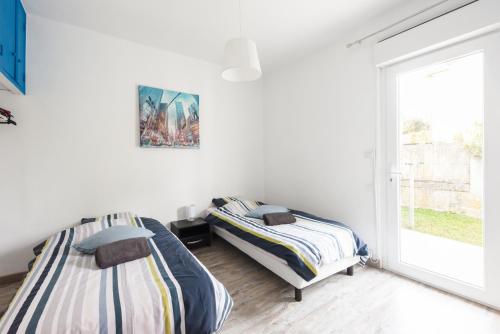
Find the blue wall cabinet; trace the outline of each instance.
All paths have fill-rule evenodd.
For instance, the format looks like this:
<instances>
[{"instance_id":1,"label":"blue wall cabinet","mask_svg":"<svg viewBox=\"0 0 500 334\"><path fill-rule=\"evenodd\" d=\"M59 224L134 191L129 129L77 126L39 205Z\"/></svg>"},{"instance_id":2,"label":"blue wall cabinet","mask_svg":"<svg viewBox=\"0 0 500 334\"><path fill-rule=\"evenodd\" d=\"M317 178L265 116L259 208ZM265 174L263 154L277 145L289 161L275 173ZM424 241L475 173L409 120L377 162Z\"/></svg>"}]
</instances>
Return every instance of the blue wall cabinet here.
<instances>
[{"instance_id":1,"label":"blue wall cabinet","mask_svg":"<svg viewBox=\"0 0 500 334\"><path fill-rule=\"evenodd\" d=\"M15 93L25 93L25 85L26 77L25 73L26 45L26 13L20 0L0 0L0 85Z\"/></svg>"},{"instance_id":2,"label":"blue wall cabinet","mask_svg":"<svg viewBox=\"0 0 500 334\"><path fill-rule=\"evenodd\" d=\"M24 94L25 82L25 66L26 34L26 14L24 9L20 1L18 0L16 4L16 69L15 78L16 82L22 89Z\"/></svg>"},{"instance_id":3,"label":"blue wall cabinet","mask_svg":"<svg viewBox=\"0 0 500 334\"><path fill-rule=\"evenodd\" d=\"M1 63L3 72L13 78L15 74L15 66L14 59L16 43L15 36L15 21L16 5L15 0L0 0L0 51Z\"/></svg>"}]
</instances>

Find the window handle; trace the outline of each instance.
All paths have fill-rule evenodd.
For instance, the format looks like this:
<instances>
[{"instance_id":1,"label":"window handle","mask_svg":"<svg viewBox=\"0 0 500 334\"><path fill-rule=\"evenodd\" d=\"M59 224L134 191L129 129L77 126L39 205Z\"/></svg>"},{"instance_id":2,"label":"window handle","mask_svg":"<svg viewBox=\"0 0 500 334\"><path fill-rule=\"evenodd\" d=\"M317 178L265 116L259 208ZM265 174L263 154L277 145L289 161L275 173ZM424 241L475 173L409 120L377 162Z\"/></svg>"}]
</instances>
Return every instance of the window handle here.
<instances>
[{"instance_id":1,"label":"window handle","mask_svg":"<svg viewBox=\"0 0 500 334\"><path fill-rule=\"evenodd\" d=\"M402 171L398 170L394 168L389 172L390 177L389 178L390 182L393 182L395 177L401 176L403 174Z\"/></svg>"}]
</instances>

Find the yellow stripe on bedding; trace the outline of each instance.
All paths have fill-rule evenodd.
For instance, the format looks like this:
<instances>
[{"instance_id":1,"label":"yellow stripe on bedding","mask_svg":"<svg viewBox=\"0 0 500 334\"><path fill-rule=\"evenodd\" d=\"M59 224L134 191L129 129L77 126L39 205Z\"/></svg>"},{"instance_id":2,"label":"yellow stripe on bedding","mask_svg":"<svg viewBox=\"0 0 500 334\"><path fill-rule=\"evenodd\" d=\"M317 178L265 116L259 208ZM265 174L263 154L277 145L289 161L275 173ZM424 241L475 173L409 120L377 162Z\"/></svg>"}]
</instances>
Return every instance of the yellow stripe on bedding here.
<instances>
[{"instance_id":1,"label":"yellow stripe on bedding","mask_svg":"<svg viewBox=\"0 0 500 334\"><path fill-rule=\"evenodd\" d=\"M171 327L169 315L170 313L168 296L165 288L162 283L162 282L153 262L152 256L151 255L146 258L148 263L149 268L156 284L160 291L163 305L164 318L165 334L171 334Z\"/></svg>"},{"instance_id":2,"label":"yellow stripe on bedding","mask_svg":"<svg viewBox=\"0 0 500 334\"><path fill-rule=\"evenodd\" d=\"M220 213L213 211L211 214L240 229L253 235L270 242L281 245L285 247L297 255L312 272L317 276L317 271L314 267L300 252L300 251L293 246L285 243L281 241L261 234L253 230L241 225L235 223L228 218L219 214Z\"/></svg>"},{"instance_id":3,"label":"yellow stripe on bedding","mask_svg":"<svg viewBox=\"0 0 500 334\"><path fill-rule=\"evenodd\" d=\"M129 216L130 224L133 226L139 227L135 219L135 215L128 213L126 214Z\"/></svg>"}]
</instances>

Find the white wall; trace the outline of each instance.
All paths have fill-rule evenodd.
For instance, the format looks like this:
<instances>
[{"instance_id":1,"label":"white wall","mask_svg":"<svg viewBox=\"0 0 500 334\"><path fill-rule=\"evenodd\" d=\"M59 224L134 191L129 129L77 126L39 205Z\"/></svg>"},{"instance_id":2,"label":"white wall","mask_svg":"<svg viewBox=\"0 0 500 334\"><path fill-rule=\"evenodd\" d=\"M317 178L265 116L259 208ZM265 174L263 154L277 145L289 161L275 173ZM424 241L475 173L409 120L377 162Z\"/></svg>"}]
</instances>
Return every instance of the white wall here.
<instances>
[{"instance_id":1,"label":"white wall","mask_svg":"<svg viewBox=\"0 0 500 334\"><path fill-rule=\"evenodd\" d=\"M25 270L33 245L55 232L76 223L80 218L124 210L128 210L166 222L177 219L180 207L194 203L200 211L208 206L213 196L236 194L256 198L263 197L262 87L260 82L237 85L224 82L220 77L220 66L147 47L82 29L31 16L28 26L27 96L19 96L0 91L0 106L14 112L19 126L1 126L0 134L0 276ZM137 88L139 84L200 94L201 146L200 150L164 149L146 149L138 147L138 115Z\"/></svg>"},{"instance_id":2,"label":"white wall","mask_svg":"<svg viewBox=\"0 0 500 334\"><path fill-rule=\"evenodd\" d=\"M351 226L368 244L373 252L377 246L377 233L375 213L373 155L376 145L377 74L373 59L373 41L347 48L346 44L404 16L404 10L386 15L349 34L326 49L293 64L266 75L264 83L264 158L266 201L308 211L343 222Z\"/></svg>"},{"instance_id":3,"label":"white wall","mask_svg":"<svg viewBox=\"0 0 500 334\"><path fill-rule=\"evenodd\" d=\"M376 92L374 88L375 70L371 62L371 55L364 48L346 49L344 45L337 45L280 71L267 76L264 84L265 102L265 155L266 201L279 203L345 222L355 228L371 246L375 241L374 209L372 185L372 161L364 157L366 152L374 149Z\"/></svg>"},{"instance_id":4,"label":"white wall","mask_svg":"<svg viewBox=\"0 0 500 334\"><path fill-rule=\"evenodd\" d=\"M375 208L373 151L377 148L377 133L378 80L376 65L389 55L394 57L397 53L415 51L411 48L416 37L402 35L390 41L391 46L376 50L376 40L383 38L383 34L347 49L346 44L395 22L436 2L432 0L410 1L363 24L356 30L345 34L343 38L325 49L294 64L266 74L264 85L264 129L265 147L264 160L266 201L306 210L343 222L353 227L375 253L379 250L377 221ZM458 17L459 22L472 21L467 13L484 14L493 9L498 10L498 0L484 0L477 4L453 15ZM436 42L433 36L444 31L434 31L418 39L419 45ZM497 15L486 15L485 23L478 17L479 22L468 22L472 29L473 23L491 24ZM431 12L412 21L419 22L434 14ZM453 0L446 6L453 6L465 1ZM396 40L406 42L397 44ZM445 31L449 35L451 28Z\"/></svg>"}]
</instances>

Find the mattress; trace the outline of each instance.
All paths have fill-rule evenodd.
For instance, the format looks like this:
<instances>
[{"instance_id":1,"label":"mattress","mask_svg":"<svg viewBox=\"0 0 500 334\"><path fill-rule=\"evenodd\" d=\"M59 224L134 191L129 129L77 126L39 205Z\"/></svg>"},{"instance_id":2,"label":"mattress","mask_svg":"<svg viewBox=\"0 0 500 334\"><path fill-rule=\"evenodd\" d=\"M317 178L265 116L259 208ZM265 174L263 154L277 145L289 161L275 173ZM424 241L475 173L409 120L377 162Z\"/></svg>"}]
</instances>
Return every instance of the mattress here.
<instances>
[{"instance_id":1,"label":"mattress","mask_svg":"<svg viewBox=\"0 0 500 334\"><path fill-rule=\"evenodd\" d=\"M56 234L47 240L44 247L0 322L0 333L37 333L212 333L220 330L232 307L233 303L227 291L185 247L175 236L156 220L138 217L128 213L100 217L94 222L67 229ZM70 246L89 236L110 226L126 224L146 228L154 232L155 236L148 241L152 254L148 257L104 269L97 268L94 256L83 255Z\"/></svg>"},{"instance_id":2,"label":"mattress","mask_svg":"<svg viewBox=\"0 0 500 334\"><path fill-rule=\"evenodd\" d=\"M298 275L286 262L286 261L247 242L239 238L222 228L216 226L214 229L214 233L221 237L246 254L292 285L296 288L301 289L306 287L354 265L360 262L360 257L356 256L342 259L334 263L322 266L319 270L317 276L308 282Z\"/></svg>"},{"instance_id":3,"label":"mattress","mask_svg":"<svg viewBox=\"0 0 500 334\"><path fill-rule=\"evenodd\" d=\"M347 226L338 222L322 218L303 212L291 210L297 221L295 223L276 226L265 226L263 221L246 217L248 212L259 206L260 202L233 199L228 203L218 208L211 208L206 220L214 226L218 227L251 244L285 261L288 266L305 281L311 281L320 274L320 268L335 264L341 260L353 258L357 256L360 263L364 264L369 256L367 245Z\"/></svg>"}]
</instances>

